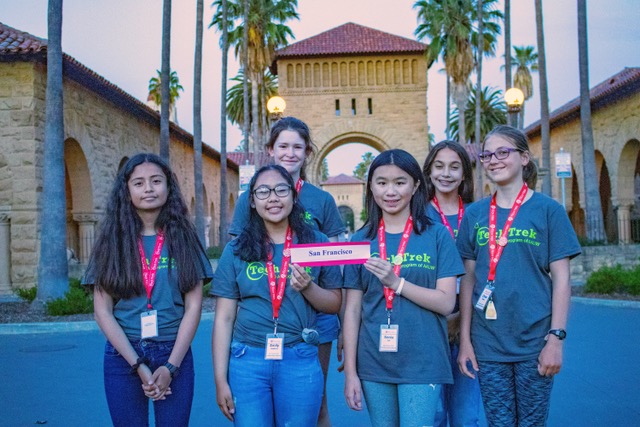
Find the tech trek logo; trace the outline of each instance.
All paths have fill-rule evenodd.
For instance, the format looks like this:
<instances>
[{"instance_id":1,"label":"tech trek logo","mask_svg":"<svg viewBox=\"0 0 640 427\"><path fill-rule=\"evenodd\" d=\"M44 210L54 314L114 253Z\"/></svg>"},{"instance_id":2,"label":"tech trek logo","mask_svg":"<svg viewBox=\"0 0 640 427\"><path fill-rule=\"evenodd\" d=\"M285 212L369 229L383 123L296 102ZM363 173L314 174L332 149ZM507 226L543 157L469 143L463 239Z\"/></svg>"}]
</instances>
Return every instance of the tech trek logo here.
<instances>
[{"instance_id":1,"label":"tech trek logo","mask_svg":"<svg viewBox=\"0 0 640 427\"><path fill-rule=\"evenodd\" d=\"M508 243L517 243L519 242L531 244L538 247L541 243L537 241L537 231L532 228L525 229L521 229L514 227L510 227L508 235ZM476 226L477 230L476 239L478 246L485 246L489 240L489 230L487 226L482 227ZM499 230L496 240L499 240L502 235L502 230Z\"/></svg>"},{"instance_id":2,"label":"tech trek logo","mask_svg":"<svg viewBox=\"0 0 640 427\"><path fill-rule=\"evenodd\" d=\"M246 274L250 281L255 281L260 280L264 277L267 277L267 272L266 265L262 262L252 262L247 265ZM280 276L280 266L274 264L274 272L276 276ZM305 272L311 276L311 267L305 267ZM311 278L315 281L315 278ZM290 274L287 275L290 277Z\"/></svg>"},{"instance_id":3,"label":"tech trek logo","mask_svg":"<svg viewBox=\"0 0 640 427\"><path fill-rule=\"evenodd\" d=\"M431 264L431 255L427 255L426 253L414 254L406 251L400 263L401 265L405 265L407 263L412 263L419 262L429 264ZM395 265L399 263L398 259L398 255L390 255L386 258L391 264ZM370 255L373 257L380 257L378 252L375 252Z\"/></svg>"}]
</instances>

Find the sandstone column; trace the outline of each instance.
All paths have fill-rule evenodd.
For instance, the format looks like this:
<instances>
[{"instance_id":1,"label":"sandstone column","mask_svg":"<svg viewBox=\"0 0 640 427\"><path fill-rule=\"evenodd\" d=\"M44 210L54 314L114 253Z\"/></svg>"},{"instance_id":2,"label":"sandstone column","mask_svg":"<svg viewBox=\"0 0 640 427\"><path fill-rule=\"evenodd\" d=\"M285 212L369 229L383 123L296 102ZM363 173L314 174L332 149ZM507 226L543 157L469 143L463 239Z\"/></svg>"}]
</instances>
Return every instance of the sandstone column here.
<instances>
[{"instance_id":1,"label":"sandstone column","mask_svg":"<svg viewBox=\"0 0 640 427\"><path fill-rule=\"evenodd\" d=\"M633 200L619 200L617 203L617 214L618 236L618 244L628 244L632 243L631 234L631 218L630 213L633 206Z\"/></svg>"},{"instance_id":2,"label":"sandstone column","mask_svg":"<svg viewBox=\"0 0 640 427\"><path fill-rule=\"evenodd\" d=\"M73 213L73 220L78 223L78 231L79 249L78 258L81 264L87 264L89 260L95 239L95 231L96 225L100 218L100 215L96 213Z\"/></svg>"},{"instance_id":3,"label":"sandstone column","mask_svg":"<svg viewBox=\"0 0 640 427\"><path fill-rule=\"evenodd\" d=\"M10 294L12 293L11 278L11 268L10 237L10 214L7 212L0 212L0 295Z\"/></svg>"}]
</instances>

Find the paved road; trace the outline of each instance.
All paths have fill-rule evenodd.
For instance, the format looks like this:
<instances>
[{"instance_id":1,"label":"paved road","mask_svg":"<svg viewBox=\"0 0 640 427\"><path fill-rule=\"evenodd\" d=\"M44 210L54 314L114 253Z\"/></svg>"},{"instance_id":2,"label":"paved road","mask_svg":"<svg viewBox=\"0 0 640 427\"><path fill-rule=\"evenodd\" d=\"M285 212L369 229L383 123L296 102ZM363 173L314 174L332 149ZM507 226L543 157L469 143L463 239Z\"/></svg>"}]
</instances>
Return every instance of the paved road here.
<instances>
[{"instance_id":1,"label":"paved road","mask_svg":"<svg viewBox=\"0 0 640 427\"><path fill-rule=\"evenodd\" d=\"M102 373L102 355L104 339L99 331L82 331L41 334L0 335L0 426L30 426L46 422L47 427L70 426L109 426L110 422L103 390ZM565 365L561 374L555 379L549 426L640 426L640 308L594 305L573 301L568 330L570 334L565 345ZM210 338L212 320L204 320L193 344L196 361L196 390L191 421L191 426L231 426L222 416L216 406L210 355ZM369 422L366 412L357 413L347 408L342 395L343 377L335 371L336 362L332 361L328 387L330 409L335 426L368 426Z\"/></svg>"}]
</instances>

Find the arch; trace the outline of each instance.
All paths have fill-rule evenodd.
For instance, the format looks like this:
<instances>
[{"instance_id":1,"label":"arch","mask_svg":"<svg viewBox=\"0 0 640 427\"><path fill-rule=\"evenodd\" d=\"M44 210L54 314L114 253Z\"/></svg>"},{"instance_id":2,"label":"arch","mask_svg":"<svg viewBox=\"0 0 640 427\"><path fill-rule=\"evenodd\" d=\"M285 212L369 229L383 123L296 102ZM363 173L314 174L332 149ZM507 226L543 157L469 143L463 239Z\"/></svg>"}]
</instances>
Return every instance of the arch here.
<instances>
[{"instance_id":1,"label":"arch","mask_svg":"<svg viewBox=\"0 0 640 427\"><path fill-rule=\"evenodd\" d=\"M600 151L596 150L596 163L598 175L599 188L599 192L603 219L606 236L608 241L612 242L617 240L617 227L615 215L612 202L611 181L606 160Z\"/></svg>"},{"instance_id":2,"label":"arch","mask_svg":"<svg viewBox=\"0 0 640 427\"><path fill-rule=\"evenodd\" d=\"M87 160L83 150L79 143L73 139L67 139L64 144L64 160L66 172L68 175L71 194L71 206L67 205L67 209L76 212L89 212L93 211L93 188Z\"/></svg>"},{"instance_id":3,"label":"arch","mask_svg":"<svg viewBox=\"0 0 640 427\"><path fill-rule=\"evenodd\" d=\"M640 157L640 141L634 139L627 142L624 146L621 152L618 163L617 190L617 201L631 204L635 200L636 194L634 182L635 182L635 178L638 173L637 169L638 161Z\"/></svg>"},{"instance_id":4,"label":"arch","mask_svg":"<svg viewBox=\"0 0 640 427\"><path fill-rule=\"evenodd\" d=\"M571 204L571 208L568 215L575 231L578 236L585 236L585 213L581 206L580 201L579 181L573 164L571 165L572 171L571 186L569 198Z\"/></svg>"},{"instance_id":5,"label":"arch","mask_svg":"<svg viewBox=\"0 0 640 427\"><path fill-rule=\"evenodd\" d=\"M356 220L353 208L349 205L341 204L338 208L342 221L347 231L351 234L354 232L355 228Z\"/></svg>"}]
</instances>

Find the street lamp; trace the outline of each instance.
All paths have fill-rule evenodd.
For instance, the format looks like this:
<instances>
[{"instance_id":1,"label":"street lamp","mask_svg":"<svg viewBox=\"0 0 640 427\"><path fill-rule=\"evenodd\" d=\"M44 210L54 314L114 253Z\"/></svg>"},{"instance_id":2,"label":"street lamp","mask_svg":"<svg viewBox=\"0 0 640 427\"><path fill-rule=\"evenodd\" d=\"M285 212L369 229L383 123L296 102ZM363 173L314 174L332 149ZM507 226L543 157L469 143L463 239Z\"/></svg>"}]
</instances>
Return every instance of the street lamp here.
<instances>
[{"instance_id":1,"label":"street lamp","mask_svg":"<svg viewBox=\"0 0 640 427\"><path fill-rule=\"evenodd\" d=\"M513 87L506 91L504 97L508 107L510 125L517 128L521 128L521 126L518 126L518 115L524 102L524 94L519 88Z\"/></svg>"},{"instance_id":2,"label":"street lamp","mask_svg":"<svg viewBox=\"0 0 640 427\"><path fill-rule=\"evenodd\" d=\"M286 107L286 102L282 97L278 96L273 96L268 100L267 104L267 108L273 119L277 121L281 118L283 114Z\"/></svg>"}]
</instances>

